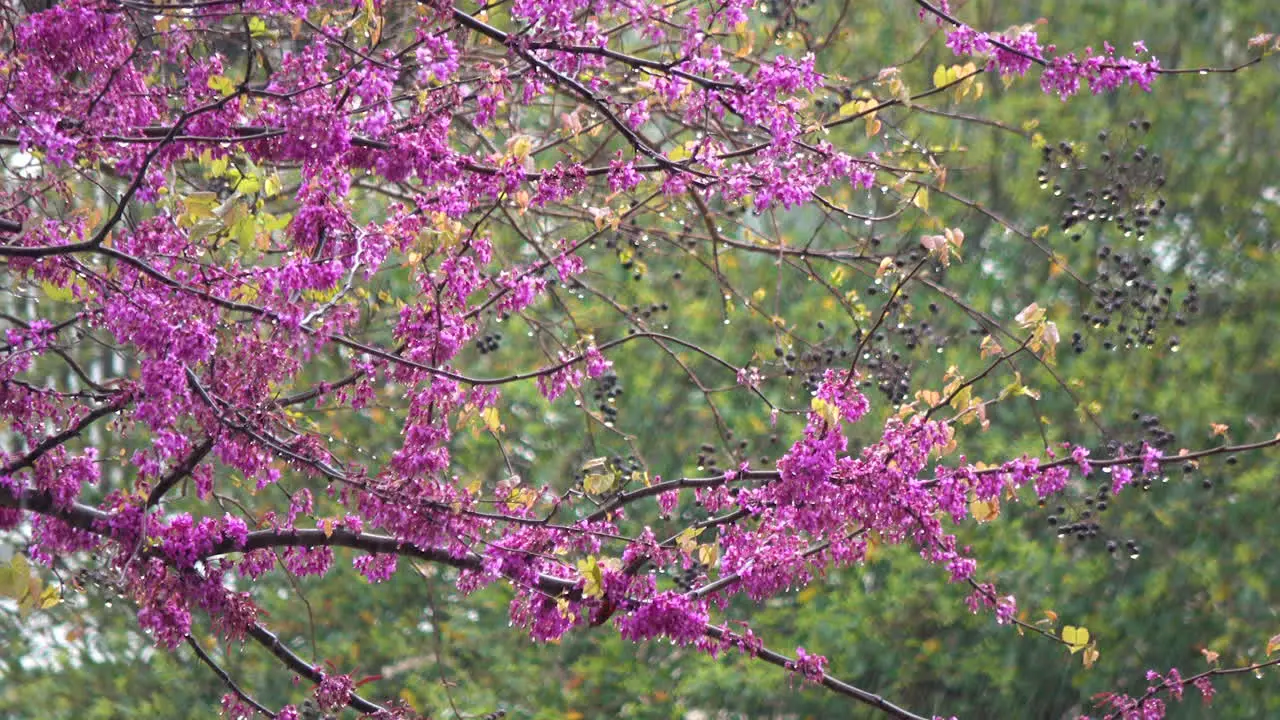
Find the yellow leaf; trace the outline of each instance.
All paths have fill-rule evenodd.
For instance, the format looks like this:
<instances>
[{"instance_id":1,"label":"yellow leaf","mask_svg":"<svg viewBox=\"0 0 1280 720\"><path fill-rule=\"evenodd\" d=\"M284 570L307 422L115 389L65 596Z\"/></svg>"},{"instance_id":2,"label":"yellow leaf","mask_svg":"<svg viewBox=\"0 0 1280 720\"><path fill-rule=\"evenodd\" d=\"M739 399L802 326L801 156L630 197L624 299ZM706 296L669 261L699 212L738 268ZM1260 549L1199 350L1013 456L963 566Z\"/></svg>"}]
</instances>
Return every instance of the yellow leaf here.
<instances>
[{"instance_id":1,"label":"yellow leaf","mask_svg":"<svg viewBox=\"0 0 1280 720\"><path fill-rule=\"evenodd\" d=\"M490 432L497 433L500 428L499 411L494 407L488 407L481 411L481 418L483 419L485 426Z\"/></svg>"},{"instance_id":2,"label":"yellow leaf","mask_svg":"<svg viewBox=\"0 0 1280 720\"><path fill-rule=\"evenodd\" d=\"M256 175L244 175L235 183L234 190L246 195L252 194L258 192L262 187L262 182Z\"/></svg>"},{"instance_id":3,"label":"yellow leaf","mask_svg":"<svg viewBox=\"0 0 1280 720\"><path fill-rule=\"evenodd\" d=\"M505 144L506 152L506 158L510 159L514 159L521 163L529 157L535 146L535 140L530 135L518 134L508 139Z\"/></svg>"},{"instance_id":4,"label":"yellow leaf","mask_svg":"<svg viewBox=\"0 0 1280 720\"><path fill-rule=\"evenodd\" d=\"M207 84L209 88L218 92L224 96L228 96L235 92L236 85L234 81L222 75L213 75L207 79Z\"/></svg>"},{"instance_id":5,"label":"yellow leaf","mask_svg":"<svg viewBox=\"0 0 1280 720\"><path fill-rule=\"evenodd\" d=\"M840 420L840 413L839 408L821 398L814 397L811 401L811 410L817 414L824 420L829 427L833 428L838 427Z\"/></svg>"},{"instance_id":6,"label":"yellow leaf","mask_svg":"<svg viewBox=\"0 0 1280 720\"><path fill-rule=\"evenodd\" d=\"M199 220L212 217L215 209L218 205L218 198L215 192L197 192L188 194L183 200L183 205L185 213L180 224L190 225Z\"/></svg>"},{"instance_id":7,"label":"yellow leaf","mask_svg":"<svg viewBox=\"0 0 1280 720\"><path fill-rule=\"evenodd\" d=\"M229 163L229 159L226 155L218 158L209 160L208 165L209 173L210 177L216 178L221 177L227 173Z\"/></svg>"},{"instance_id":8,"label":"yellow leaf","mask_svg":"<svg viewBox=\"0 0 1280 720\"><path fill-rule=\"evenodd\" d=\"M617 474L607 467L607 458L599 457L588 461L581 467L584 473L583 486L585 491L589 494L596 495L605 494L613 490L617 482Z\"/></svg>"},{"instance_id":9,"label":"yellow leaf","mask_svg":"<svg viewBox=\"0 0 1280 720\"><path fill-rule=\"evenodd\" d=\"M946 67L940 64L938 65L933 74L933 82L935 87L940 87L948 83L948 72Z\"/></svg>"},{"instance_id":10,"label":"yellow leaf","mask_svg":"<svg viewBox=\"0 0 1280 720\"><path fill-rule=\"evenodd\" d=\"M596 556L590 556L577 563L577 568L584 579L585 583L583 595L589 598L596 598L603 597L604 593L602 584L603 578Z\"/></svg>"},{"instance_id":11,"label":"yellow leaf","mask_svg":"<svg viewBox=\"0 0 1280 720\"><path fill-rule=\"evenodd\" d=\"M1081 650L1089 644L1090 634L1086 627L1063 626L1061 637L1062 641L1067 644L1070 650L1073 654Z\"/></svg>"},{"instance_id":12,"label":"yellow leaf","mask_svg":"<svg viewBox=\"0 0 1280 720\"><path fill-rule=\"evenodd\" d=\"M537 491L531 488L525 487L520 487L516 488L512 488L505 501L509 508L514 510L521 507L528 508L532 507L537 498Z\"/></svg>"},{"instance_id":13,"label":"yellow leaf","mask_svg":"<svg viewBox=\"0 0 1280 720\"><path fill-rule=\"evenodd\" d=\"M302 293L303 297L313 302L322 303L327 303L333 300L337 295L340 289L336 284L335 286L324 290L307 290Z\"/></svg>"},{"instance_id":14,"label":"yellow leaf","mask_svg":"<svg viewBox=\"0 0 1280 720\"><path fill-rule=\"evenodd\" d=\"M62 599L58 590L55 586L47 586L41 594L38 604L39 609L48 609L60 603Z\"/></svg>"},{"instance_id":15,"label":"yellow leaf","mask_svg":"<svg viewBox=\"0 0 1280 720\"><path fill-rule=\"evenodd\" d=\"M857 114L861 109L861 102L857 100L855 100L842 104L839 110L839 115L842 117L849 117Z\"/></svg>"},{"instance_id":16,"label":"yellow leaf","mask_svg":"<svg viewBox=\"0 0 1280 720\"><path fill-rule=\"evenodd\" d=\"M1270 638L1266 646L1266 653L1269 657L1272 653L1280 648L1280 633Z\"/></svg>"},{"instance_id":17,"label":"yellow leaf","mask_svg":"<svg viewBox=\"0 0 1280 720\"><path fill-rule=\"evenodd\" d=\"M1100 654L1096 647L1097 646L1091 646L1086 649L1082 657L1083 664L1086 669L1090 668L1094 665Z\"/></svg>"},{"instance_id":18,"label":"yellow leaf","mask_svg":"<svg viewBox=\"0 0 1280 720\"><path fill-rule=\"evenodd\" d=\"M713 544L705 544L698 547L698 558L700 563L707 567L713 567L718 563L719 551L717 546Z\"/></svg>"},{"instance_id":19,"label":"yellow leaf","mask_svg":"<svg viewBox=\"0 0 1280 720\"><path fill-rule=\"evenodd\" d=\"M687 554L692 554L696 547L696 539L706 528L694 528L690 527L682 531L676 538L677 545L681 551Z\"/></svg>"},{"instance_id":20,"label":"yellow leaf","mask_svg":"<svg viewBox=\"0 0 1280 720\"><path fill-rule=\"evenodd\" d=\"M263 189L267 197L273 197L278 194L279 194L282 188L282 182L278 174L273 174L266 178Z\"/></svg>"},{"instance_id":21,"label":"yellow leaf","mask_svg":"<svg viewBox=\"0 0 1280 720\"><path fill-rule=\"evenodd\" d=\"M817 585L810 585L799 592L797 596L797 602L801 604L807 604L815 597L816 597L819 591Z\"/></svg>"},{"instance_id":22,"label":"yellow leaf","mask_svg":"<svg viewBox=\"0 0 1280 720\"><path fill-rule=\"evenodd\" d=\"M927 190L921 190L912 198L912 204L927 213L929 209L929 194Z\"/></svg>"},{"instance_id":23,"label":"yellow leaf","mask_svg":"<svg viewBox=\"0 0 1280 720\"><path fill-rule=\"evenodd\" d=\"M893 257L884 257L878 266L876 273L876 278L880 279L896 269Z\"/></svg>"},{"instance_id":24,"label":"yellow leaf","mask_svg":"<svg viewBox=\"0 0 1280 720\"><path fill-rule=\"evenodd\" d=\"M409 688L402 688L399 693L399 698L412 707L416 707L418 700L415 694Z\"/></svg>"}]
</instances>

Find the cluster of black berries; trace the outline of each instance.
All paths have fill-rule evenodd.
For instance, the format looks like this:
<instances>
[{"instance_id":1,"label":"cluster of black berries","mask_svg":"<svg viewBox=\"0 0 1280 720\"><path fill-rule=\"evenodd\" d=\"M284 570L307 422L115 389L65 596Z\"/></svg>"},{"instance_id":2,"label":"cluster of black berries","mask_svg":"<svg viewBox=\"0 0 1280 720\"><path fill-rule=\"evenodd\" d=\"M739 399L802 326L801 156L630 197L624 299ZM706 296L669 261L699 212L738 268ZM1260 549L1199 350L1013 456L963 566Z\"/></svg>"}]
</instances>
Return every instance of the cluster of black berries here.
<instances>
[{"instance_id":1,"label":"cluster of black berries","mask_svg":"<svg viewBox=\"0 0 1280 720\"><path fill-rule=\"evenodd\" d=\"M695 462L698 471L719 472L719 460L716 449L711 443L703 443L699 447ZM745 439L738 439L732 430L726 430L725 438L729 445L729 459L732 466L748 460L749 441ZM759 458L760 464L767 465L771 462L769 458L763 456ZM774 441L776 442L778 436L774 435Z\"/></svg>"},{"instance_id":2,"label":"cluster of black berries","mask_svg":"<svg viewBox=\"0 0 1280 720\"><path fill-rule=\"evenodd\" d=\"M652 303L646 306L634 305L630 306L630 316L632 321L655 319L660 313L666 313L670 308L669 303L664 302L660 303Z\"/></svg>"},{"instance_id":3,"label":"cluster of black berries","mask_svg":"<svg viewBox=\"0 0 1280 720\"><path fill-rule=\"evenodd\" d=\"M1129 349L1138 347L1153 348L1157 343L1158 332L1168 321L1178 327L1186 326L1189 316L1199 311L1199 299L1196 285L1191 283L1179 306L1173 302L1174 289L1167 285L1162 287L1147 274L1152 262L1150 257L1112 251L1110 246L1103 245L1097 252L1099 269L1096 283L1092 286L1093 300L1091 307L1080 315L1081 320L1097 329L1110 328L1115 334L1103 342L1103 347L1109 351L1118 347ZM1071 341L1076 352L1084 351L1083 339L1076 333ZM1172 336L1166 341L1170 350L1178 350L1178 336Z\"/></svg>"},{"instance_id":4,"label":"cluster of black berries","mask_svg":"<svg viewBox=\"0 0 1280 720\"><path fill-rule=\"evenodd\" d=\"M1207 491L1213 489L1214 485L1213 479L1207 476L1203 476L1200 480L1200 486ZM1189 477L1193 475L1197 469L1196 465L1190 462L1188 462L1183 465L1182 470L1185 476ZM1234 456L1228 460L1234 463Z\"/></svg>"},{"instance_id":5,"label":"cluster of black berries","mask_svg":"<svg viewBox=\"0 0 1280 720\"><path fill-rule=\"evenodd\" d=\"M858 360L858 367L864 370L866 375L862 381L863 388L876 387L886 398L895 403L906 402L909 398L911 370L903 356L889 346L886 333L882 331L872 336L863 346L862 355ZM907 344L913 347L919 342L921 330L915 330L909 334L905 333L907 326L896 329L897 333L906 335ZM854 332L854 342L862 344L867 335L860 329Z\"/></svg>"},{"instance_id":6,"label":"cluster of black berries","mask_svg":"<svg viewBox=\"0 0 1280 720\"><path fill-rule=\"evenodd\" d=\"M907 350L913 350L927 340L940 345L945 344L936 335L927 320L917 324L903 324L888 331L880 330L868 339L865 330L859 329L853 332L850 345L835 345L830 339L799 353L775 345L774 354L784 376L791 378L802 376L802 389L808 393L816 392L826 368L847 368L854 364L852 355L861 347L862 356L857 359L856 367L863 375L862 386L866 388L877 387L891 402L904 402L909 396L911 370L904 356L890 346L890 335L897 335L903 342ZM825 331L826 325L820 321L817 328Z\"/></svg>"},{"instance_id":7,"label":"cluster of black berries","mask_svg":"<svg viewBox=\"0 0 1280 720\"><path fill-rule=\"evenodd\" d=\"M895 329L903 339L905 349L911 351L922 345L928 345L938 348L945 347L947 339L946 335L942 333L928 320L922 320L917 323L905 324ZM935 303L931 303L927 306L930 314L935 316L939 311L939 306Z\"/></svg>"},{"instance_id":8,"label":"cluster of black berries","mask_svg":"<svg viewBox=\"0 0 1280 720\"><path fill-rule=\"evenodd\" d=\"M699 448L699 452L696 458L696 466L699 471L705 471L716 472L718 463L715 447L708 443L704 443Z\"/></svg>"},{"instance_id":9,"label":"cluster of black berries","mask_svg":"<svg viewBox=\"0 0 1280 720\"><path fill-rule=\"evenodd\" d=\"M1058 505L1046 518L1046 522L1059 538L1066 539L1074 537L1080 544L1099 539L1105 531L1100 516L1107 511L1111 497L1109 483L1104 482L1099 485L1094 493L1086 495L1070 507L1066 505ZM1139 548L1135 540L1129 539L1124 542L1130 557L1135 559L1139 554ZM1105 547L1108 552L1114 554L1119 546L1115 539L1106 539ZM1047 506L1047 502L1042 500L1039 505L1043 508Z\"/></svg>"},{"instance_id":10,"label":"cluster of black berries","mask_svg":"<svg viewBox=\"0 0 1280 720\"><path fill-rule=\"evenodd\" d=\"M644 278L644 273L642 259L645 253L646 244L637 236L625 237L620 234L608 238L605 243L606 248L615 251L621 268L631 274L634 280L639 281Z\"/></svg>"},{"instance_id":11,"label":"cluster of black berries","mask_svg":"<svg viewBox=\"0 0 1280 720\"><path fill-rule=\"evenodd\" d=\"M1128 443L1115 441L1108 443L1108 450L1111 454L1136 455L1141 454L1143 443L1162 449L1172 446L1176 439L1176 435L1162 425L1158 416L1151 414L1143 414L1135 410L1132 414L1132 419L1139 423L1141 429L1139 438Z\"/></svg>"},{"instance_id":12,"label":"cluster of black berries","mask_svg":"<svg viewBox=\"0 0 1280 720\"><path fill-rule=\"evenodd\" d=\"M634 474L643 472L645 468L643 463L634 455L628 455L625 459L619 456L615 456L611 457L609 462L611 467L617 470L625 478L629 478Z\"/></svg>"},{"instance_id":13,"label":"cluster of black berries","mask_svg":"<svg viewBox=\"0 0 1280 720\"><path fill-rule=\"evenodd\" d=\"M617 422L618 411L616 405L616 398L624 394L623 388L616 373L609 371L598 378L592 397L606 423L611 425Z\"/></svg>"},{"instance_id":14,"label":"cluster of black berries","mask_svg":"<svg viewBox=\"0 0 1280 720\"><path fill-rule=\"evenodd\" d=\"M673 573L673 580L677 588L682 592L689 592L697 587L705 575L706 567L696 562L692 562L688 567L676 569Z\"/></svg>"},{"instance_id":15,"label":"cluster of black berries","mask_svg":"<svg viewBox=\"0 0 1280 720\"><path fill-rule=\"evenodd\" d=\"M476 348L482 355L497 351L499 348L502 337L501 333L492 333L484 335L479 339L475 343Z\"/></svg>"},{"instance_id":16,"label":"cluster of black berries","mask_svg":"<svg viewBox=\"0 0 1280 720\"><path fill-rule=\"evenodd\" d=\"M1052 188L1055 196L1065 196L1066 204L1060 216L1060 229L1072 233L1072 240L1081 240L1083 227L1091 223L1102 225L1112 224L1127 237L1134 235L1142 239L1154 220L1164 211L1166 201L1158 194L1165 181L1162 158L1143 145L1131 146L1138 136L1149 131L1151 124L1145 120L1129 122L1129 131L1114 138L1104 130L1097 138L1105 147L1093 158L1082 157L1073 144L1066 141L1043 147L1043 163L1037 172L1037 181L1042 189Z\"/></svg>"},{"instance_id":17,"label":"cluster of black berries","mask_svg":"<svg viewBox=\"0 0 1280 720\"><path fill-rule=\"evenodd\" d=\"M909 396L910 370L901 354L885 345L886 335L878 332L864 350L857 366L864 376L862 383L863 388L877 387L891 402L904 402ZM822 379L824 369L830 367L848 367L851 363L850 355L856 350L856 341L853 347L823 348L807 351L800 355L775 348L775 355L782 361L785 376L792 378L803 371L802 389L808 393L815 393ZM856 331L855 340L859 338L863 331Z\"/></svg>"},{"instance_id":18,"label":"cluster of black berries","mask_svg":"<svg viewBox=\"0 0 1280 720\"><path fill-rule=\"evenodd\" d=\"M616 454L605 460L603 467L596 466L591 473L613 474L622 479L624 484L637 473L642 473L645 469L643 462L634 455L629 455L625 458ZM582 469L574 473L573 479L578 485L584 481L586 474Z\"/></svg>"},{"instance_id":19,"label":"cluster of black berries","mask_svg":"<svg viewBox=\"0 0 1280 720\"><path fill-rule=\"evenodd\" d=\"M859 365L869 371L869 376L863 380L863 387L875 386L886 398L895 403L907 402L910 398L910 369L898 352L885 348L872 348L864 351L864 356L868 356Z\"/></svg>"},{"instance_id":20,"label":"cluster of black berries","mask_svg":"<svg viewBox=\"0 0 1280 720\"><path fill-rule=\"evenodd\" d=\"M821 379L821 371L836 364L838 360L847 362L850 350L846 348L822 347L818 346L798 354L794 350L786 351L780 346L775 346L774 355L782 363L784 376L791 378L802 372L806 373L803 387L806 392L816 391L818 383Z\"/></svg>"}]
</instances>

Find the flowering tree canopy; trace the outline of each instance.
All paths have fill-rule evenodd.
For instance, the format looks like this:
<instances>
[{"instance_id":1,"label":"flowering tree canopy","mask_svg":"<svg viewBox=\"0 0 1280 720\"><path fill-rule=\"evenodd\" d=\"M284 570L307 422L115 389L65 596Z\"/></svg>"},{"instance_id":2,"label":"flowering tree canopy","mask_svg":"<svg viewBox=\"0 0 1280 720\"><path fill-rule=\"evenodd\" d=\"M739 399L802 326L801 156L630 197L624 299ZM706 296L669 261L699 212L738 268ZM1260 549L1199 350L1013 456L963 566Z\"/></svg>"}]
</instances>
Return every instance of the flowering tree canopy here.
<instances>
[{"instance_id":1,"label":"flowering tree canopy","mask_svg":"<svg viewBox=\"0 0 1280 720\"><path fill-rule=\"evenodd\" d=\"M1143 119L1106 138L1100 162L1033 132L965 113L964 103L1025 86L1072 103L1100 94L1157 92L1170 74L1230 73L1257 64L1276 42L1260 35L1243 65L1167 69L1143 42L1055 48L1037 25L984 30L944 0L890 3L920 23L913 47L857 48L881 67L860 79L830 61L861 4L677 0L516 0L480 5L429 0L68 0L3 7L0 67L0 232L7 328L0 354L0 399L7 443L0 451L0 539L20 549L2 576L25 613L97 588L122 596L156 646L192 649L226 687L226 715L290 718L350 708L377 717L420 717L386 680L362 688L352 669L306 660L262 612L255 582L335 572L335 547L374 585L399 573L445 573L462 593L506 586L511 623L541 644L586 631L748 656L897 718L928 718L841 675L821 654L758 635L738 612L862 563L880 546L908 545L959 589L951 600L1092 662L1101 650L1084 626L1031 622L955 533L958 525L995 521L1003 506L1087 497L1090 508L1149 485L1171 466L1196 466L1280 443L1267 433L1179 450L1157 421L1125 441L1096 441L1105 419L1057 372L1058 354L1087 341L1067 323L1105 330L1109 348L1177 352L1172 329L1198 310L1197 287L1163 288L1138 250L1108 250L1105 277L1082 278L1056 247L1102 223L1134 248L1161 219L1162 160L1141 143ZM1042 156L1041 187L1098 182L1064 212L1060 228L1028 230L956 190L954 176L974 172L960 147L937 146L906 124L919 115L940 123L992 122ZM1052 279L1072 286L1015 307L977 307L965 289L985 240L977 225L1031 247ZM225 641L257 646L314 689L304 706L264 706L204 649L202 625ZM1260 661L1191 675L1155 667L1142 691L1099 697L1093 718L1160 718L1187 687L1210 699L1215 675L1258 670ZM1026 424L1038 451L1011 457L971 457L993 417L1045 394L1068 397L1077 425ZM1089 509L1061 531L1087 541L1101 531ZM652 396L632 406L620 398L639 372ZM696 463L671 464L700 423ZM948 223L940 204L963 209L972 227ZM933 69L913 61L927 50L946 60ZM535 449L534 426L562 439ZM1109 550L1138 557L1140 546L1107 541ZM46 585L27 557L61 580ZM749 452L748 436L778 449Z\"/></svg>"}]
</instances>

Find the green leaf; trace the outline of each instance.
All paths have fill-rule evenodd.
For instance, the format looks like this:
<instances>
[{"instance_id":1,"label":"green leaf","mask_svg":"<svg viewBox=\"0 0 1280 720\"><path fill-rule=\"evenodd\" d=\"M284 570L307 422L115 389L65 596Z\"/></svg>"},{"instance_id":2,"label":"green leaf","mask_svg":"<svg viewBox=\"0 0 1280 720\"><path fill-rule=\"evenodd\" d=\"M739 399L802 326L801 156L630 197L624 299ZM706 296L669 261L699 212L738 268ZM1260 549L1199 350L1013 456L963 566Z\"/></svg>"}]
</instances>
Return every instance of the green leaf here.
<instances>
[{"instance_id":1,"label":"green leaf","mask_svg":"<svg viewBox=\"0 0 1280 720\"><path fill-rule=\"evenodd\" d=\"M71 286L65 287L49 281L41 281L41 288L45 295L51 300L58 302L70 302L74 300L75 296Z\"/></svg>"},{"instance_id":2,"label":"green leaf","mask_svg":"<svg viewBox=\"0 0 1280 720\"><path fill-rule=\"evenodd\" d=\"M234 189L238 192L248 195L258 192L262 187L262 181L257 177L253 175L246 175L239 180Z\"/></svg>"},{"instance_id":3,"label":"green leaf","mask_svg":"<svg viewBox=\"0 0 1280 720\"><path fill-rule=\"evenodd\" d=\"M237 219L230 229L230 233L241 249L247 251L251 248L257 232L258 225L254 216L247 212Z\"/></svg>"},{"instance_id":4,"label":"green leaf","mask_svg":"<svg viewBox=\"0 0 1280 720\"><path fill-rule=\"evenodd\" d=\"M583 487L588 494L597 495L606 494L612 491L616 486L619 478L617 473L608 467L607 457L598 457L587 461L581 468L584 473Z\"/></svg>"},{"instance_id":5,"label":"green leaf","mask_svg":"<svg viewBox=\"0 0 1280 720\"><path fill-rule=\"evenodd\" d=\"M190 229L188 233L188 239L192 242L196 242L204 238L217 233L225 227L221 219L215 217L199 220Z\"/></svg>"},{"instance_id":6,"label":"green leaf","mask_svg":"<svg viewBox=\"0 0 1280 720\"><path fill-rule=\"evenodd\" d=\"M200 221L212 217L218 205L218 198L215 192L197 192L187 195L182 201L185 212L179 219L179 225L189 227L195 225Z\"/></svg>"},{"instance_id":7,"label":"green leaf","mask_svg":"<svg viewBox=\"0 0 1280 720\"><path fill-rule=\"evenodd\" d=\"M216 178L224 176L228 170L229 158L225 156L218 158L209 160L205 165L209 172L210 177Z\"/></svg>"}]
</instances>

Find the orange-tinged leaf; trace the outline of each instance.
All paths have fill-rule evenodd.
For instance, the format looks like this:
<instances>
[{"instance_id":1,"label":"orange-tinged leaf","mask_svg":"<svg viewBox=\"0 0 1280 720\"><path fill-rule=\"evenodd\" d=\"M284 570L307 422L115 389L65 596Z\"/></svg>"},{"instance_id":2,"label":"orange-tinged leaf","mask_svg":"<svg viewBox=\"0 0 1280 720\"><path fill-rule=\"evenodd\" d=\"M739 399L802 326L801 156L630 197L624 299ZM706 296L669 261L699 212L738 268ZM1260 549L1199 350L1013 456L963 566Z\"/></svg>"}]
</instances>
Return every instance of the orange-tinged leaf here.
<instances>
[{"instance_id":1,"label":"orange-tinged leaf","mask_svg":"<svg viewBox=\"0 0 1280 720\"><path fill-rule=\"evenodd\" d=\"M1280 634L1271 637L1266 646L1266 652L1269 657L1275 650L1280 649Z\"/></svg>"},{"instance_id":2,"label":"orange-tinged leaf","mask_svg":"<svg viewBox=\"0 0 1280 720\"><path fill-rule=\"evenodd\" d=\"M1000 504L998 499L994 498L988 501L976 500L972 501L969 506L970 512L978 523L984 523L989 522L998 518L1000 514Z\"/></svg>"}]
</instances>

